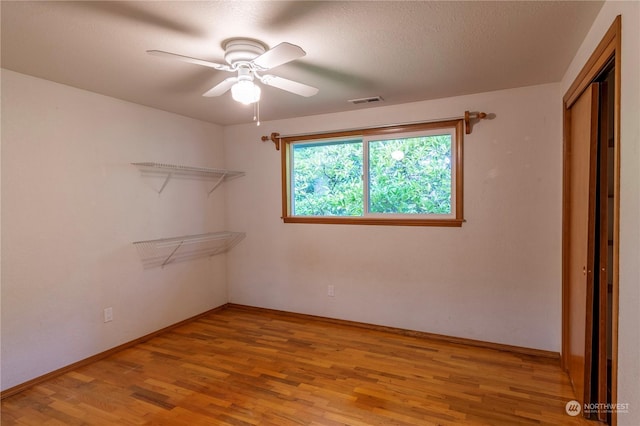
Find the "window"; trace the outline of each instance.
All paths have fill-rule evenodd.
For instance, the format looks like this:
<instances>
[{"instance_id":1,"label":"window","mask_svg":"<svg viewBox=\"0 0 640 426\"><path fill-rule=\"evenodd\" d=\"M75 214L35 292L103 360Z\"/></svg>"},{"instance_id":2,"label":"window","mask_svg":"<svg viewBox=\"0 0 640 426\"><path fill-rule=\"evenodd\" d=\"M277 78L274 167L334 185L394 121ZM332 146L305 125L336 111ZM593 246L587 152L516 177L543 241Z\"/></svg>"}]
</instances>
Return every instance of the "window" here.
<instances>
[{"instance_id":1,"label":"window","mask_svg":"<svg viewBox=\"0 0 640 426\"><path fill-rule=\"evenodd\" d=\"M283 138L283 220L288 223L326 223L436 226L462 226L462 120L453 120L448 122L428 123Z\"/></svg>"}]
</instances>

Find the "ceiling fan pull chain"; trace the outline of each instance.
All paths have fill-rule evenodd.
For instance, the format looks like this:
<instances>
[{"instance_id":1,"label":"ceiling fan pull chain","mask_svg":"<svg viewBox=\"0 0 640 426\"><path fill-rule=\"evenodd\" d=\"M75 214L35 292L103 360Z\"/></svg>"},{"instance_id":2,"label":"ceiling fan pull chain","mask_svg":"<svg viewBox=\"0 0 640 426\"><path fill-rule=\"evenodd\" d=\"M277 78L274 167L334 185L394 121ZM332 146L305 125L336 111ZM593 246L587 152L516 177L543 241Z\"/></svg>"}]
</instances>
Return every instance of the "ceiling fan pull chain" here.
<instances>
[{"instance_id":1,"label":"ceiling fan pull chain","mask_svg":"<svg viewBox=\"0 0 640 426\"><path fill-rule=\"evenodd\" d=\"M259 99L258 101L254 103L254 114L253 121L256 121L256 125L259 126L260 126L260 116Z\"/></svg>"}]
</instances>

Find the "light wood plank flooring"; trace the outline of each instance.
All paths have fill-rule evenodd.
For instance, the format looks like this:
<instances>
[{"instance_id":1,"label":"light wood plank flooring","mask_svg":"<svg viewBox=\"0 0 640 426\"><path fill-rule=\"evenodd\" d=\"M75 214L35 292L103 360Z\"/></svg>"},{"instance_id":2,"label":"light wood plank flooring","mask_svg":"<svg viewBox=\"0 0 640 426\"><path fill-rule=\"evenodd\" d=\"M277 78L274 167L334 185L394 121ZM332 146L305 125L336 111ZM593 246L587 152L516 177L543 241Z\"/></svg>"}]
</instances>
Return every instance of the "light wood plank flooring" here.
<instances>
[{"instance_id":1,"label":"light wood plank flooring","mask_svg":"<svg viewBox=\"0 0 640 426\"><path fill-rule=\"evenodd\" d=\"M105 359L50 380L2 401L2 425L358 425L421 425L504 424L593 425L584 419L566 415L565 403L574 398L567 377L554 360L403 335L275 312L230 307L194 321Z\"/></svg>"}]
</instances>

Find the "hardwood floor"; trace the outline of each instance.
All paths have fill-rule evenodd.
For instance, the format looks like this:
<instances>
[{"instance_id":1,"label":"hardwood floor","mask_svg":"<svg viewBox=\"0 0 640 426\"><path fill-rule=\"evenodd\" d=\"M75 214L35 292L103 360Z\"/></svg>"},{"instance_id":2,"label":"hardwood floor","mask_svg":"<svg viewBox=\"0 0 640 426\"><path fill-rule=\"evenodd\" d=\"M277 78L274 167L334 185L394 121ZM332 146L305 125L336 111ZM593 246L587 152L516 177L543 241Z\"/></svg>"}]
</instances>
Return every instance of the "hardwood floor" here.
<instances>
[{"instance_id":1,"label":"hardwood floor","mask_svg":"<svg viewBox=\"0 0 640 426\"><path fill-rule=\"evenodd\" d=\"M593 425L580 417L570 417L565 412L565 404L574 398L567 378L555 360L396 334L283 313L230 307L194 321L95 363L64 374L2 401L2 425L345 425L360 425L503 424Z\"/></svg>"}]
</instances>

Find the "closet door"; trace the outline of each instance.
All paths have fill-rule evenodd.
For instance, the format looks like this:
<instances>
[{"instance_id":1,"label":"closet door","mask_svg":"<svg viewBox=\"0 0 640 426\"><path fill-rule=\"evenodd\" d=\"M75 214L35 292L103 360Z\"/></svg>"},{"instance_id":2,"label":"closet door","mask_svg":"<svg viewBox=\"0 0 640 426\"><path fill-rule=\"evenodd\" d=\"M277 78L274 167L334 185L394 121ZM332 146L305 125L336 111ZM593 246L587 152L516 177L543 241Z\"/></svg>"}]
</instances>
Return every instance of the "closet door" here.
<instances>
[{"instance_id":1,"label":"closet door","mask_svg":"<svg viewBox=\"0 0 640 426\"><path fill-rule=\"evenodd\" d=\"M567 217L567 247L568 315L567 333L568 331L567 366L576 396L581 404L590 401L592 358L593 300L595 234L594 230L595 222L596 169L598 130L598 83L592 83L569 109L569 138L567 142L568 167L567 176L568 180Z\"/></svg>"}]
</instances>

